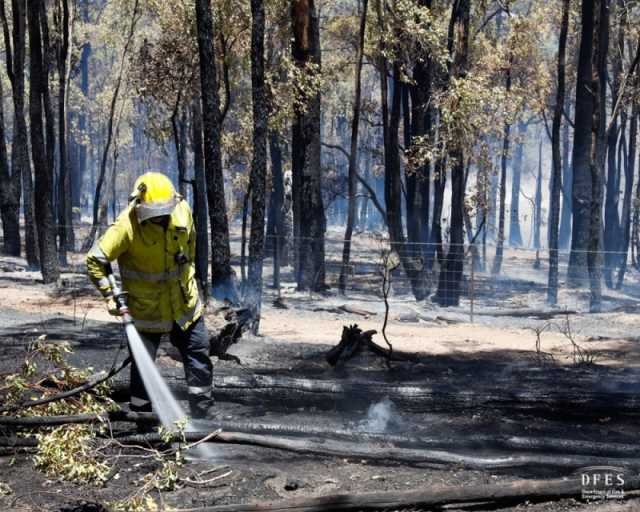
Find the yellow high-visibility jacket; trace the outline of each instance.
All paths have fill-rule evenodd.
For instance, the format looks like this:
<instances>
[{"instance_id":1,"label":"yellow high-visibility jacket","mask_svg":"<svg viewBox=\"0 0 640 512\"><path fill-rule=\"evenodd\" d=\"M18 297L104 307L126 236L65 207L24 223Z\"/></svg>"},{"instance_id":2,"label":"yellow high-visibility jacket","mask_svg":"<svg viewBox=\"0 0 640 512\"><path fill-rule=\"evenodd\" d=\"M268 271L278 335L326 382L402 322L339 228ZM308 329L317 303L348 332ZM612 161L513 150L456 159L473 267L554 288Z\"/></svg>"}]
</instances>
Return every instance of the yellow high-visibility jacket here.
<instances>
[{"instance_id":1,"label":"yellow high-visibility jacket","mask_svg":"<svg viewBox=\"0 0 640 512\"><path fill-rule=\"evenodd\" d=\"M94 245L88 254L86 261L90 278L104 296L108 296L112 291L106 276L105 267L107 263L117 259L124 290L129 293L128 304L136 326L141 332L169 333L175 321L184 331L201 316L203 309L195 278L195 232L191 211L186 201L180 199L170 218L167 228L149 221L139 223L133 205L127 207Z\"/></svg>"}]
</instances>

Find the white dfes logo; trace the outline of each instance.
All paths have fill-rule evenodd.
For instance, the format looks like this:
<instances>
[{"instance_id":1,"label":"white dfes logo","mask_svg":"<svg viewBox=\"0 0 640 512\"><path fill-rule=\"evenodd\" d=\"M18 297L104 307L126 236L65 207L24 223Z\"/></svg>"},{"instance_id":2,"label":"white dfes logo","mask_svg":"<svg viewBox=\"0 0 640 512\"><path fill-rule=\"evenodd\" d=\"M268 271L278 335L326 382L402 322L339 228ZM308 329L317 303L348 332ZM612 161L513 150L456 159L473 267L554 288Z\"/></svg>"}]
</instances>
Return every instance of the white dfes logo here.
<instances>
[{"instance_id":1,"label":"white dfes logo","mask_svg":"<svg viewBox=\"0 0 640 512\"><path fill-rule=\"evenodd\" d=\"M624 487L625 481L623 468L612 466L591 466L580 469L577 473L580 475L582 488L582 498L588 500L619 499L624 499Z\"/></svg>"}]
</instances>

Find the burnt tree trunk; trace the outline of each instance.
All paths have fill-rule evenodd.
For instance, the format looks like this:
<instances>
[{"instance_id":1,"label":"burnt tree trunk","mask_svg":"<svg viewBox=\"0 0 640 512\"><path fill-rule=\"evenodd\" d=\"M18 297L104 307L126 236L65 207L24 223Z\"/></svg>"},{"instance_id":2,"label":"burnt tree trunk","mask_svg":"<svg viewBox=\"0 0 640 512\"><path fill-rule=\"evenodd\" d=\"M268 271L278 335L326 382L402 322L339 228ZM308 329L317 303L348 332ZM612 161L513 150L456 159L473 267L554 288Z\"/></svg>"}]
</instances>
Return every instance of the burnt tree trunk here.
<instances>
[{"instance_id":1,"label":"burnt tree trunk","mask_svg":"<svg viewBox=\"0 0 640 512\"><path fill-rule=\"evenodd\" d=\"M434 203L432 215L432 222L425 260L426 271L431 272L434 266L436 260L442 262L444 258L442 244L443 244L442 233L442 216L444 201L444 194L446 186L446 160L443 158L437 158L434 169Z\"/></svg>"},{"instance_id":2,"label":"burnt tree trunk","mask_svg":"<svg viewBox=\"0 0 640 512\"><path fill-rule=\"evenodd\" d=\"M3 1L1 10L6 52L7 71L11 82L14 110L11 164L15 192L12 196L18 208L20 203L20 189L22 185L23 210L25 221L25 250L28 267L36 268L39 264L36 226L34 218L33 184L28 142L27 126L25 112L25 69L26 27L26 6L25 2L13 1L12 6L12 14L13 22L11 38L10 39ZM12 243L12 252L19 256L20 240L13 235ZM19 218L19 210L15 215ZM13 50L11 47L11 39L13 44Z\"/></svg>"},{"instance_id":3,"label":"burnt tree trunk","mask_svg":"<svg viewBox=\"0 0 640 512\"><path fill-rule=\"evenodd\" d=\"M621 217L623 222L621 248L622 254L615 288L620 289L623 283L627 265L628 253L630 241L631 221L633 184L634 184L637 143L638 119L640 116L640 108L636 102L632 108L632 112L630 120L629 145L626 165L625 166L625 186L622 213ZM640 76L640 72L636 71L636 83L638 83L637 77Z\"/></svg>"},{"instance_id":4,"label":"burnt tree trunk","mask_svg":"<svg viewBox=\"0 0 640 512\"><path fill-rule=\"evenodd\" d=\"M231 257L229 241L229 234L220 143L221 121L220 104L214 46L215 42L213 18L210 2L206 0L196 0L196 10L203 121L205 167L207 182L207 193L211 235L211 272L212 294L218 299L228 299L234 303L238 301L235 276L231 264Z\"/></svg>"},{"instance_id":5,"label":"burnt tree trunk","mask_svg":"<svg viewBox=\"0 0 640 512\"><path fill-rule=\"evenodd\" d=\"M384 191L386 211L386 221L392 250L398 253L404 270L410 282L413 294L417 300L423 300L426 296L425 282L422 278L422 265L412 256L405 239L402 217L402 192L399 144L398 140L400 121L402 84L400 80L400 63L396 61L392 66L392 83L391 108L389 112L388 103L388 62L384 55L379 58L379 69L381 85L381 95L383 126L384 154ZM378 21L384 31L384 21L380 2L376 4Z\"/></svg>"},{"instance_id":6,"label":"burnt tree trunk","mask_svg":"<svg viewBox=\"0 0 640 512\"><path fill-rule=\"evenodd\" d=\"M605 152L605 107L607 76L607 58L609 31L608 0L594 0L594 22L593 41L594 51L592 57L592 79L591 86L593 106L592 112L591 153L590 164L592 199L590 218L589 241L587 258L590 288L590 312L601 312L602 289L602 210Z\"/></svg>"},{"instance_id":7,"label":"burnt tree trunk","mask_svg":"<svg viewBox=\"0 0 640 512\"><path fill-rule=\"evenodd\" d=\"M511 125L508 121L504 126L504 131L501 158L501 169L499 189L499 200L498 227L496 252L492 267L492 274L496 275L500 274L502 265L504 248L505 228L506 198L506 183L507 163L509 158ZM506 79L505 88L507 96L510 94L512 83L512 74L511 70L513 62L513 55L510 55L508 67L506 71Z\"/></svg>"},{"instance_id":8,"label":"burnt tree trunk","mask_svg":"<svg viewBox=\"0 0 640 512\"><path fill-rule=\"evenodd\" d=\"M192 107L192 149L194 157L194 182L193 192L194 212L196 231L196 256L195 271L201 292L206 298L208 294L208 264L209 250L207 212L207 193L203 147L202 124L201 101L198 95L193 102Z\"/></svg>"},{"instance_id":9,"label":"burnt tree trunk","mask_svg":"<svg viewBox=\"0 0 640 512\"><path fill-rule=\"evenodd\" d=\"M592 130L594 102L594 93L591 88L593 68L592 59L594 51L594 3L599 0L582 0L581 17L581 37L578 61L574 120L575 125L572 158L573 179L572 194L572 226L571 249L567 280L569 286L580 286L586 284L588 275L587 254L589 246L592 203L591 155L592 149Z\"/></svg>"},{"instance_id":10,"label":"burnt tree trunk","mask_svg":"<svg viewBox=\"0 0 640 512\"><path fill-rule=\"evenodd\" d=\"M273 227L271 233L271 246L273 250L273 287L279 290L280 284L280 272L281 266L288 264L288 255L284 250L285 246L284 219L284 201L285 197L284 180L282 157L282 151L277 132L270 130L269 137L269 151L271 162L272 188L269 206L269 219ZM267 232L269 237L269 229Z\"/></svg>"},{"instance_id":11,"label":"burnt tree trunk","mask_svg":"<svg viewBox=\"0 0 640 512\"><path fill-rule=\"evenodd\" d=\"M356 219L356 207L358 152L358 144L361 96L361 74L363 59L367 12L368 0L363 0L361 7L359 37L356 58L356 65L354 83L355 92L351 130L351 137L348 170L348 205L347 222L343 247L341 272L339 278L339 293L345 294L349 269L351 246L351 239Z\"/></svg>"},{"instance_id":12,"label":"burnt tree trunk","mask_svg":"<svg viewBox=\"0 0 640 512\"><path fill-rule=\"evenodd\" d=\"M562 155L561 159L562 165L562 186L561 190L562 204L560 225L559 232L559 249L565 250L570 247L571 237L572 205L572 164L569 159L570 151L570 124L566 119L562 131ZM565 105L568 112L570 103L567 99L565 94Z\"/></svg>"},{"instance_id":13,"label":"burnt tree trunk","mask_svg":"<svg viewBox=\"0 0 640 512\"><path fill-rule=\"evenodd\" d=\"M74 233L72 223L72 203L70 159L68 153L68 114L67 110L68 104L68 88L71 59L70 42L70 32L72 24L68 0L61 0L61 7L62 12L58 14L60 27L61 39L58 45L58 142L59 170L58 193L58 235L59 239L58 250L61 263L67 265L67 251L74 250Z\"/></svg>"},{"instance_id":14,"label":"burnt tree trunk","mask_svg":"<svg viewBox=\"0 0 640 512\"><path fill-rule=\"evenodd\" d=\"M464 261L464 225L465 163L462 130L456 127L449 156L452 167L451 169L452 179L451 220L449 249L440 272L438 288L434 301L443 306L457 306L459 302ZM453 59L449 72L450 76L458 79L465 76L467 67L470 17L470 0L461 0L455 4L452 15L452 35L455 41L452 41Z\"/></svg>"},{"instance_id":15,"label":"burnt tree trunk","mask_svg":"<svg viewBox=\"0 0 640 512\"><path fill-rule=\"evenodd\" d=\"M608 129L607 140L607 171L603 245L604 251L604 265L603 272L605 282L608 288L613 288L613 275L620 262L619 250L621 245L622 233L621 219L619 215L619 198L620 192L622 159L617 159L617 152L619 135L624 135L626 127L624 112L619 126L617 112L614 112ZM615 99L619 97L622 76L623 72L624 46L626 19L624 12L626 8L617 0L616 2L623 12L617 12L620 16L617 43L612 52L612 74L610 82L611 95L614 99L612 109L613 110L617 107Z\"/></svg>"},{"instance_id":16,"label":"burnt tree trunk","mask_svg":"<svg viewBox=\"0 0 640 512\"><path fill-rule=\"evenodd\" d=\"M547 300L549 304L553 305L557 304L558 284L558 246L560 207L560 194L562 186L562 168L563 162L561 158L561 133L562 111L565 101L566 63L566 49L570 0L562 0L562 16L560 30L557 69L558 80L552 128L552 161L549 238L549 267Z\"/></svg>"},{"instance_id":17,"label":"burnt tree trunk","mask_svg":"<svg viewBox=\"0 0 640 512\"><path fill-rule=\"evenodd\" d=\"M3 228L3 242L2 253L13 256L20 256L21 248L19 223L21 190L21 175L18 168L10 168L6 144L4 107L3 103L0 107L0 216ZM13 98L15 99L15 76L12 56L11 41L4 4L3 1L0 6L0 11L5 47L5 59L7 66L7 74L12 85ZM14 126L14 151L18 150L15 144L17 139ZM2 89L0 85L0 94Z\"/></svg>"},{"instance_id":18,"label":"burnt tree trunk","mask_svg":"<svg viewBox=\"0 0 640 512\"><path fill-rule=\"evenodd\" d=\"M3 231L3 244L2 253L14 256L20 256L20 242L19 219L20 197L20 174L14 170L12 174L10 169L5 136L5 122L3 102L0 100L0 216L2 221ZM2 88L0 83L0 98L2 95Z\"/></svg>"},{"instance_id":19,"label":"burnt tree trunk","mask_svg":"<svg viewBox=\"0 0 640 512\"><path fill-rule=\"evenodd\" d=\"M48 81L46 77L47 71L47 65L42 46L42 23L41 16L43 5L43 0L32 0L28 3L27 14L29 35L30 59L30 107L31 147L35 173L35 195L38 199L35 204L35 215L38 227L38 243L42 276L45 283L55 282L59 276L55 235L55 222L52 203L53 176L48 161L47 146L45 142L43 105Z\"/></svg>"},{"instance_id":20,"label":"burnt tree trunk","mask_svg":"<svg viewBox=\"0 0 640 512\"><path fill-rule=\"evenodd\" d=\"M179 193L186 198L186 179L187 173L186 134L186 122L181 111L181 95L179 92L171 118L172 132L176 154L178 177L177 181Z\"/></svg>"},{"instance_id":21,"label":"burnt tree trunk","mask_svg":"<svg viewBox=\"0 0 640 512\"><path fill-rule=\"evenodd\" d=\"M248 305L251 309L254 319L253 325L254 335L258 331L262 298L262 282L264 249L267 154L268 113L265 91L265 66L264 51L265 9L263 0L251 0L252 23L251 38L251 70L253 121L253 151L250 181L250 187L252 192L251 223L247 296Z\"/></svg>"},{"instance_id":22,"label":"burnt tree trunk","mask_svg":"<svg viewBox=\"0 0 640 512\"><path fill-rule=\"evenodd\" d=\"M71 186L72 192L72 207L77 208L82 208L82 191L84 180L88 172L87 145L85 140L89 138L88 129L88 115L85 108L80 110L77 115L78 129L80 140L76 141L77 147L77 162L72 168ZM79 87L84 99L88 99L89 93L89 60L91 53L91 45L89 41L86 41L82 47L80 57L80 80ZM79 5L79 14L82 22L89 23L89 0L82 0Z\"/></svg>"},{"instance_id":23,"label":"burnt tree trunk","mask_svg":"<svg viewBox=\"0 0 640 512\"><path fill-rule=\"evenodd\" d=\"M296 269L295 274L299 290L314 290L321 291L325 289L325 241L326 221L322 194L320 133L321 129L320 92L315 90L309 97L304 98L306 109L296 109L292 130L292 167L294 231L296 254L295 263ZM314 0L291 0L291 15L293 36L292 43L292 54L294 62L305 74L320 74L321 59L319 29L319 20Z\"/></svg>"},{"instance_id":24,"label":"burnt tree trunk","mask_svg":"<svg viewBox=\"0 0 640 512\"><path fill-rule=\"evenodd\" d=\"M509 244L514 247L519 247L523 244L519 219L519 204L521 181L521 177L524 155L524 140L526 136L527 126L521 122L519 124L517 144L514 153L512 168L512 176L511 199L510 212L509 235Z\"/></svg>"},{"instance_id":25,"label":"burnt tree trunk","mask_svg":"<svg viewBox=\"0 0 640 512\"><path fill-rule=\"evenodd\" d=\"M420 280L426 280L426 259L428 251L427 246L429 239L429 217L431 186L431 162L427 161L414 162L414 168L406 174L407 202L407 235L412 257L416 258L421 269ZM433 139L432 120L433 109L430 105L432 98L433 65L430 56L427 55L414 64L413 73L415 83L411 88L411 139L409 149L416 139L426 137ZM432 0L420 0L419 5L432 9Z\"/></svg>"}]
</instances>

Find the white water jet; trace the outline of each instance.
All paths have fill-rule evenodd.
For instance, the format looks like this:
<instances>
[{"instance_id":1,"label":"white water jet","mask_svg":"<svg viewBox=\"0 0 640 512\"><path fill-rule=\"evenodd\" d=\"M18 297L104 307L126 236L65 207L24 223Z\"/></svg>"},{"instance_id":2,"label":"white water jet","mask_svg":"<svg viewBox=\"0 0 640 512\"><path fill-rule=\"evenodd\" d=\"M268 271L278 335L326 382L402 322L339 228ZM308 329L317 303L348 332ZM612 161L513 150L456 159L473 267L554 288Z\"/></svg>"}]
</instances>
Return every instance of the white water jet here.
<instances>
[{"instance_id":1,"label":"white water jet","mask_svg":"<svg viewBox=\"0 0 640 512\"><path fill-rule=\"evenodd\" d=\"M173 395L149 354L143 341L133 323L125 323L125 330L129 343L130 348L147 392L163 426L170 430L175 429L176 422L185 419L187 415ZM194 447L198 458L213 459L219 458L216 452L207 442ZM186 426L186 431L197 431L193 424L190 420Z\"/></svg>"}]
</instances>

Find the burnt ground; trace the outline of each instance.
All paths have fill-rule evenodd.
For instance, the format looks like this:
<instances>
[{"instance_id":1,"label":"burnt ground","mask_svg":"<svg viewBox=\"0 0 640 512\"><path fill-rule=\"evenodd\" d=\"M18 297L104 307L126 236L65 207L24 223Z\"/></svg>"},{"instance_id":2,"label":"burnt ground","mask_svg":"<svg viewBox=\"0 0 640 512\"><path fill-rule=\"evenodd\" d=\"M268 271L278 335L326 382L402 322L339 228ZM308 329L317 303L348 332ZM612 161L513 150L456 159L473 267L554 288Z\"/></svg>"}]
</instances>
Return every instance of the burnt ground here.
<instances>
[{"instance_id":1,"label":"burnt ground","mask_svg":"<svg viewBox=\"0 0 640 512\"><path fill-rule=\"evenodd\" d=\"M537 466L486 471L447 466L375 462L348 458L301 455L259 447L215 444L216 461L190 461L180 472L184 476L224 465L231 474L202 488L187 486L171 492L153 493L156 501L178 509L336 493L412 489L438 484L463 486L477 483L504 482L520 478L555 478L570 475L572 470ZM384 432L394 434L452 437L514 435L561 437L594 441L614 441L637 444L637 418L616 413L615 403L608 414L594 414L590 411L541 411L504 410L480 407L472 409L439 407L436 411L422 411L391 404L389 421L376 422L368 412L370 406L380 401L379 395L368 401L360 396L334 403L314 400L244 400L239 392L238 398L226 393L218 397L218 412L214 421L201 423L203 429L214 428L216 420L292 425L308 425L318 428ZM609 377L624 370L595 365L590 367L551 367L543 364L529 353L510 350L471 354L424 355L416 362L397 363L390 369L379 359L364 354L341 369L330 369L322 357L329 345L282 342L268 338L247 336L229 351L242 359L242 367L222 360L216 364L216 376L258 374L348 381L362 379L392 383L421 382L435 387L444 381L469 392L507 376L515 387L520 377L533 371L570 373L569 380L587 378L605 385ZM30 454L0 457L0 481L9 485L13 493L0 497L0 510L59 511L82 500L101 503L128 497L140 486L139 478L158 466L152 461L125 452L110 456L115 469L107 484L100 488L60 481L36 471ZM118 352L123 342L120 325L41 312L35 314L5 309L0 314L0 373L14 370L23 357L26 343L45 332L51 340L69 340L75 352L70 359L77 366L109 369L116 356L123 359L125 350ZM619 511L640 510L640 497L623 502L589 503L565 499L551 503L523 503L503 510L560 511ZM162 371L173 383L179 383L182 369L173 358L173 352L167 345L159 360ZM467 453L471 455L505 455L489 446L479 446ZM554 390L553 378L541 378L539 386Z\"/></svg>"}]
</instances>

